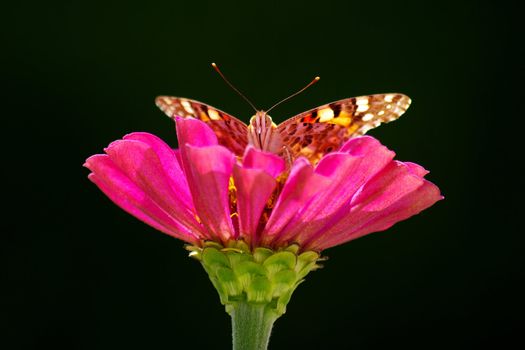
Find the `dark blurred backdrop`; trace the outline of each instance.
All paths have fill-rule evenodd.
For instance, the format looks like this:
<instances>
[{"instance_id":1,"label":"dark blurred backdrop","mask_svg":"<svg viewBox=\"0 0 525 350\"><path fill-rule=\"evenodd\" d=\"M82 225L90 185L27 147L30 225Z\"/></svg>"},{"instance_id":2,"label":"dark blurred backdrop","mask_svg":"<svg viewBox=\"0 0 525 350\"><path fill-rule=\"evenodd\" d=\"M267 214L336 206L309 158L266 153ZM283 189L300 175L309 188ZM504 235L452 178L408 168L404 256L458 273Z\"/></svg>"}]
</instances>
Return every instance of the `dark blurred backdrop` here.
<instances>
[{"instance_id":1,"label":"dark blurred backdrop","mask_svg":"<svg viewBox=\"0 0 525 350\"><path fill-rule=\"evenodd\" d=\"M230 349L230 321L200 265L188 258L181 242L157 232L117 208L87 180L83 160L130 131L150 131L176 147L174 124L153 105L154 96L162 94L190 97L213 105L247 121L253 111L223 83L208 64L217 62L228 77L260 107L268 107L320 74L322 82L271 113L278 122L302 111L341 98L381 92L404 92L413 98L413 105L402 119L370 132L397 153L398 159L414 161L432 170L428 178L440 186L446 199L425 212L390 229L329 250L325 269L311 274L297 290L284 317L277 321L270 349L455 349L476 349L489 343L500 347L517 339L522 325L523 239L516 218L523 208L514 202L521 188L520 157L511 155L522 139L508 137L516 127L522 75L523 36L510 14L521 10L504 1L333 1L303 2L269 1L236 2L172 1L139 2L88 1L16 2L2 5L1 56L4 205L3 209L1 315L4 349Z\"/></svg>"}]
</instances>

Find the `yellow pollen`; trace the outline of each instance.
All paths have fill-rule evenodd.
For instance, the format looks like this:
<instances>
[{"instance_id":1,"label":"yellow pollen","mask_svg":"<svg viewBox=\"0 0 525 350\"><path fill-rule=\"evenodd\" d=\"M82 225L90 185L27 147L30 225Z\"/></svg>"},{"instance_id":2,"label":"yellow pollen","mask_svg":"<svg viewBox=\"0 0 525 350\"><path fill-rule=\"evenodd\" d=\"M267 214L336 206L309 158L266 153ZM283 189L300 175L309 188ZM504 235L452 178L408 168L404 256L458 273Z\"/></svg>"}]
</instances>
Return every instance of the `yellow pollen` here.
<instances>
[{"instance_id":1,"label":"yellow pollen","mask_svg":"<svg viewBox=\"0 0 525 350\"><path fill-rule=\"evenodd\" d=\"M229 180L228 190L229 192L229 199L231 212L236 213L236 207L237 201L236 192L236 188L235 186L233 177L230 177Z\"/></svg>"},{"instance_id":2,"label":"yellow pollen","mask_svg":"<svg viewBox=\"0 0 525 350\"><path fill-rule=\"evenodd\" d=\"M271 209L274 207L275 203L275 195L272 194L268 200L266 206L266 208Z\"/></svg>"},{"instance_id":3,"label":"yellow pollen","mask_svg":"<svg viewBox=\"0 0 525 350\"><path fill-rule=\"evenodd\" d=\"M228 186L229 191L236 191L236 189L233 177L230 177L229 180L229 188Z\"/></svg>"}]
</instances>

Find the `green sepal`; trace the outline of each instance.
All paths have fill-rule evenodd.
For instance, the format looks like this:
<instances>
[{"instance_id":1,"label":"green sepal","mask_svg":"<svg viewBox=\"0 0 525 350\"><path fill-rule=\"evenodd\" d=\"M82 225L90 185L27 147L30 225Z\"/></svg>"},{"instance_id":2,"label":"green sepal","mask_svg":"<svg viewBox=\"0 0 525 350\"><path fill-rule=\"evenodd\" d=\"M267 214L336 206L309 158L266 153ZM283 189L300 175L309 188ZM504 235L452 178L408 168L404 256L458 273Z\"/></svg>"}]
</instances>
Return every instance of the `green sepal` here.
<instances>
[{"instance_id":1,"label":"green sepal","mask_svg":"<svg viewBox=\"0 0 525 350\"><path fill-rule=\"evenodd\" d=\"M295 267L297 259L295 254L287 251L281 251L274 254L270 256L263 262L263 266L267 269L269 274L272 276L276 273L282 270L287 269L292 269Z\"/></svg>"},{"instance_id":2,"label":"green sepal","mask_svg":"<svg viewBox=\"0 0 525 350\"><path fill-rule=\"evenodd\" d=\"M321 260L319 253L312 251L301 252L300 247L296 244L276 250L263 247L258 247L252 250L244 241L236 240L223 245L213 242L204 242L201 247L193 246L186 247L190 252L190 256L200 261L206 271L219 294L221 302L225 307L230 316L238 303L265 305L265 310L270 313L276 318L285 313L286 307L294 291L308 273L320 267L317 262Z\"/></svg>"},{"instance_id":3,"label":"green sepal","mask_svg":"<svg viewBox=\"0 0 525 350\"><path fill-rule=\"evenodd\" d=\"M256 263L261 263L263 262L270 256L274 253L271 249L266 248L262 247L257 247L259 248L255 248L253 252L254 261L258 262Z\"/></svg>"},{"instance_id":4,"label":"green sepal","mask_svg":"<svg viewBox=\"0 0 525 350\"><path fill-rule=\"evenodd\" d=\"M230 267L230 262L226 255L217 249L213 247L209 247L202 251L202 262L208 269L212 269L214 272L217 268L224 267Z\"/></svg>"}]
</instances>

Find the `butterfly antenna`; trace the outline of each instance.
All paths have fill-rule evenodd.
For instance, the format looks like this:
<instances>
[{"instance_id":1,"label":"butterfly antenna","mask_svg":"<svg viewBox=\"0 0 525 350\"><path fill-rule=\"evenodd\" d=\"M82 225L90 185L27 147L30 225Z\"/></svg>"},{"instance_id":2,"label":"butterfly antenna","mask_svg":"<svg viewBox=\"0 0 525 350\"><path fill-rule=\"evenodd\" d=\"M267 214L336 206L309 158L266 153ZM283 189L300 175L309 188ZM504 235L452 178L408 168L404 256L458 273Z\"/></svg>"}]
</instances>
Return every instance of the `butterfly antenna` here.
<instances>
[{"instance_id":1,"label":"butterfly antenna","mask_svg":"<svg viewBox=\"0 0 525 350\"><path fill-rule=\"evenodd\" d=\"M256 113L257 111L257 109L252 102L235 87L223 74L215 63L211 63L212 66L227 84L245 100L255 111Z\"/></svg>"},{"instance_id":2,"label":"butterfly antenna","mask_svg":"<svg viewBox=\"0 0 525 350\"><path fill-rule=\"evenodd\" d=\"M301 93L314 84L320 80L320 76L316 76L311 82L301 89L295 93L282 100L275 104L265 112L268 113L273 109L282 103L292 98Z\"/></svg>"}]
</instances>

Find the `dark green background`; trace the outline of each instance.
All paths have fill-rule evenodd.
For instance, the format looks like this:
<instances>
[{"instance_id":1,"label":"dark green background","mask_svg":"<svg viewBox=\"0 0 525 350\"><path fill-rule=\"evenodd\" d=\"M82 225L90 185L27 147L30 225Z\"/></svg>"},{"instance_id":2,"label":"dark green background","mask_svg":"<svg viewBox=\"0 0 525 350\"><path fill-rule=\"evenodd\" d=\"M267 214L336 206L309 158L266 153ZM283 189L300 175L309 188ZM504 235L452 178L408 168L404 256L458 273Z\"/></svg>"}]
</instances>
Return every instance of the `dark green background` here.
<instances>
[{"instance_id":1,"label":"dark green background","mask_svg":"<svg viewBox=\"0 0 525 350\"><path fill-rule=\"evenodd\" d=\"M86 178L88 171L81 167L84 159L130 131L149 131L176 145L173 123L153 105L155 95L168 94L199 99L248 121L251 109L222 82L208 64L215 60L231 80L263 109L302 86L317 74L323 78L319 84L271 113L278 122L302 111L343 97L393 91L406 93L414 99L412 107L400 120L370 132L397 153L399 159L418 162L432 171L428 178L441 187L446 199L419 215L390 229L329 250L325 269L311 274L297 290L285 316L277 321L271 342L271 349L453 349L476 349L485 344L504 346L517 338L522 321L523 241L516 219L523 207L514 203L522 186L521 157L511 155L522 139L510 136L519 117L520 86L523 36L510 14L519 11L506 2L466 1L321 1L308 3L277 1L228 3L199 1L104 2L82 1L12 3L2 10L1 53L3 146L4 204L2 263L4 285L1 290L2 342L12 342L6 349L66 348L71 349L230 349L230 321L200 265L187 258L181 242L157 232L115 207Z\"/></svg>"}]
</instances>

